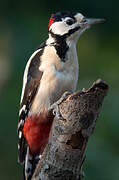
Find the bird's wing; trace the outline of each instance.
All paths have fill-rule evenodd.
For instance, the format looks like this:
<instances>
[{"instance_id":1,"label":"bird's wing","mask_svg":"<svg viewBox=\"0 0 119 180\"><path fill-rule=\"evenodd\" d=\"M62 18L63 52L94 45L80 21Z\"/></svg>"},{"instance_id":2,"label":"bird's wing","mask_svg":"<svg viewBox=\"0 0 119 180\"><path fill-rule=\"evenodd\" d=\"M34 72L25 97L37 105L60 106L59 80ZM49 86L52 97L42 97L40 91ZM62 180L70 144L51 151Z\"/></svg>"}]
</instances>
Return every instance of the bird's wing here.
<instances>
[{"instance_id":1,"label":"bird's wing","mask_svg":"<svg viewBox=\"0 0 119 180\"><path fill-rule=\"evenodd\" d=\"M23 85L22 93L21 98L20 109L19 114L18 131L18 161L21 163L23 163L25 159L26 149L26 142L24 137L22 133L22 131L26 117L28 116L29 110L32 104L34 98L37 92L38 88L39 87L41 78L42 78L43 72L40 71L39 68L41 62L40 60L40 56L41 56L43 52L43 48L39 48L41 49L36 50L32 55L27 63L24 74Z\"/></svg>"}]
</instances>

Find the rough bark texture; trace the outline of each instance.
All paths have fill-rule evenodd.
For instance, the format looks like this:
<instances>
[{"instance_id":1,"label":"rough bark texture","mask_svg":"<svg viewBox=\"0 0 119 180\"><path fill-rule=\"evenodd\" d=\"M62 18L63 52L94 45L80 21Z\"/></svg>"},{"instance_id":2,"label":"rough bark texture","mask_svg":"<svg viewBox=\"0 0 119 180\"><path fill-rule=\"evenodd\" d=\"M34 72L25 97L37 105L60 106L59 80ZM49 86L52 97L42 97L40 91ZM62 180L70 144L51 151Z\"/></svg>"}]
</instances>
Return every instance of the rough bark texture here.
<instances>
[{"instance_id":1,"label":"rough bark texture","mask_svg":"<svg viewBox=\"0 0 119 180\"><path fill-rule=\"evenodd\" d=\"M90 89L86 90L84 89L80 92L69 95L66 100L63 101L59 106L59 110L61 114L66 120L60 120L55 117L54 120L49 139L49 141L45 149L41 159L37 166L34 174L32 180L80 180L83 174L82 171L82 166L85 159L84 153L87 145L88 140L92 133L96 125L96 121L100 112L105 95L106 96L108 89L108 85L101 80L97 80Z\"/></svg>"}]
</instances>

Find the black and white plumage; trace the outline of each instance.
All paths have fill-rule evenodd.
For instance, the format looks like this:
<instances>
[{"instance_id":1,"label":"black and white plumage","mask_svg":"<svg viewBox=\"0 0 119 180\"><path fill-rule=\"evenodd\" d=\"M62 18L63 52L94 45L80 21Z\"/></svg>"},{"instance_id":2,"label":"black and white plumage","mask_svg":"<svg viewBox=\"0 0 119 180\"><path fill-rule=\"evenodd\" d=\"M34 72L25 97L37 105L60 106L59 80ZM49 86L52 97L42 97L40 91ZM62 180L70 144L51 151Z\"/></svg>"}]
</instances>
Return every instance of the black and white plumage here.
<instances>
[{"instance_id":1,"label":"black and white plumage","mask_svg":"<svg viewBox=\"0 0 119 180\"><path fill-rule=\"evenodd\" d=\"M92 24L96 23L96 20L92 19L92 21L85 18L82 14L74 12L70 12L66 11L67 12L60 12L53 14L49 22L49 37L32 55L28 61L25 69L23 81L23 86L21 98L20 109L19 113L18 134L19 138L18 143L18 158L20 163L25 163L25 173L26 179L30 180L31 177L32 167L29 163L32 158L29 153L29 148L24 137L22 132L24 125L25 120L27 116L40 113L46 109L47 109L55 102L59 99L65 91L75 91L78 79L78 70L79 72L78 60L76 50L76 43L81 34Z\"/></svg>"},{"instance_id":2,"label":"black and white plumage","mask_svg":"<svg viewBox=\"0 0 119 180\"><path fill-rule=\"evenodd\" d=\"M18 149L18 160L20 163L24 162L24 160L26 152L25 144L25 140L22 133L22 129L24 124L25 119L28 114L33 100L35 96L43 73L38 69L40 64L40 57L42 53L42 49L41 48L36 51L35 51L29 60L26 66L25 72L24 75L23 84L23 88L21 98L20 110L19 115L18 132L19 136Z\"/></svg>"}]
</instances>

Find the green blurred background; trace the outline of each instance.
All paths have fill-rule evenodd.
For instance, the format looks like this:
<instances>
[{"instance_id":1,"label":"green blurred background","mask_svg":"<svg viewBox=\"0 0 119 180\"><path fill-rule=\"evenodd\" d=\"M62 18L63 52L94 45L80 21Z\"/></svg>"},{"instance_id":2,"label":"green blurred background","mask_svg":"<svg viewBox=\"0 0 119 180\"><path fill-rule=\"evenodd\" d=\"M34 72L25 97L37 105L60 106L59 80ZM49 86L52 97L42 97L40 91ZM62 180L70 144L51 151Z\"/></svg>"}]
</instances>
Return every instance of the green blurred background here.
<instances>
[{"instance_id":1,"label":"green blurred background","mask_svg":"<svg viewBox=\"0 0 119 180\"><path fill-rule=\"evenodd\" d=\"M79 57L80 68L78 90L84 87L88 88L96 79L101 78L110 84L110 88L109 93L105 100L95 131L89 142L86 153L87 157L84 165L85 175L84 180L119 180L119 120L118 116L119 106L119 42L119 0L102 0L98 1L94 0L75 0L69 1L65 0L55 1L56 0L50 1L46 0L42 1L24 1L2 0L0 3L0 122L0 180L22 180L22 168L17 162L17 136L16 131L17 127L18 113L22 82L23 70L28 59L35 49L43 41L48 37L47 30L48 32L47 26L50 14L57 11L66 10L76 10L88 17L94 17L105 18L106 22L103 24L96 25L82 35L77 45L77 49Z\"/></svg>"}]
</instances>

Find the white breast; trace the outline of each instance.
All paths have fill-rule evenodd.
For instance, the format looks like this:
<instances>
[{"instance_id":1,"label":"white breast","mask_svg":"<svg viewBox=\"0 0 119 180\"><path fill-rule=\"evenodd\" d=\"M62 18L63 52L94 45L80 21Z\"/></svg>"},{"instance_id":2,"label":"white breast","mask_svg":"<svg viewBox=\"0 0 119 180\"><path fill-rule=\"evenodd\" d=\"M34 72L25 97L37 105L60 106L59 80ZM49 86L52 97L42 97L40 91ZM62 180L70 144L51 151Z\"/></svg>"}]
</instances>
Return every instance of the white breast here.
<instances>
[{"instance_id":1,"label":"white breast","mask_svg":"<svg viewBox=\"0 0 119 180\"><path fill-rule=\"evenodd\" d=\"M65 91L73 91L75 90L78 78L78 63L75 46L70 48L70 49L67 54L67 58L66 62L62 62L57 55L54 47L52 46L45 48L43 55L41 59L41 65L39 69L43 72L43 74L38 91L31 108L31 112L33 113L37 113L43 111L43 110L48 108L48 107L59 99Z\"/></svg>"}]
</instances>

